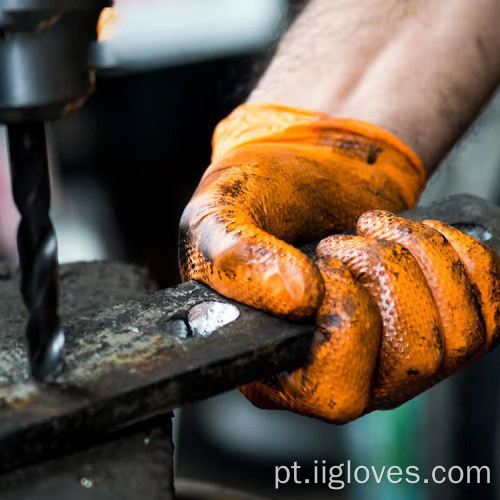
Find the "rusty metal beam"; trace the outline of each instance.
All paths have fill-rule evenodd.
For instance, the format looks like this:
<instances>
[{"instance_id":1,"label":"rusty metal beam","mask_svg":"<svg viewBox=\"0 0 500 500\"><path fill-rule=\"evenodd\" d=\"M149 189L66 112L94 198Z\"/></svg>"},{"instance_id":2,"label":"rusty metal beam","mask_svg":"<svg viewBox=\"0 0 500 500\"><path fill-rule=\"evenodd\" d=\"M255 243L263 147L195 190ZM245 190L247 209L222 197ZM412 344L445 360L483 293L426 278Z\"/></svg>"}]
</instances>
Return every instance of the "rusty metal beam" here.
<instances>
[{"instance_id":1,"label":"rusty metal beam","mask_svg":"<svg viewBox=\"0 0 500 500\"><path fill-rule=\"evenodd\" d=\"M100 273L106 273L110 279L130 279L125 268L108 269L109 264L83 266L78 273L72 265L63 270L62 297L64 326L67 332L66 368L55 385L45 386L26 379L26 362L23 338L24 309L18 299L16 273L4 272L5 279L0 286L0 341L2 348L0 361L0 472L99 442L116 429L166 413L182 404L222 392L267 373L296 367L304 363L313 329L312 324L287 323L248 307L232 304L205 286L193 282L94 312L84 305L96 301L95 294L102 295L117 287L108 285L109 279L100 279ZM74 302L75 314L63 307L68 300ZM231 323L209 335L226 320Z\"/></svg>"},{"instance_id":2,"label":"rusty metal beam","mask_svg":"<svg viewBox=\"0 0 500 500\"><path fill-rule=\"evenodd\" d=\"M312 323L290 323L228 300L201 284L191 282L116 306L102 308L98 313L84 308L66 316L64 320L68 333L65 371L54 386L40 386L25 378L26 364L22 342L23 314L18 306L15 280L7 277L0 286L0 339L2 350L0 357L0 472L104 440L109 433L137 422L146 420L189 402L216 394L272 372L288 370L301 366L305 362L314 327ZM500 209L476 198L461 195L406 214L415 219L437 218L484 237L496 251L500 251ZM68 282L62 284L63 305L68 294L87 293L76 278L72 289ZM4 300L10 301L8 307L3 305Z\"/></svg>"}]
</instances>

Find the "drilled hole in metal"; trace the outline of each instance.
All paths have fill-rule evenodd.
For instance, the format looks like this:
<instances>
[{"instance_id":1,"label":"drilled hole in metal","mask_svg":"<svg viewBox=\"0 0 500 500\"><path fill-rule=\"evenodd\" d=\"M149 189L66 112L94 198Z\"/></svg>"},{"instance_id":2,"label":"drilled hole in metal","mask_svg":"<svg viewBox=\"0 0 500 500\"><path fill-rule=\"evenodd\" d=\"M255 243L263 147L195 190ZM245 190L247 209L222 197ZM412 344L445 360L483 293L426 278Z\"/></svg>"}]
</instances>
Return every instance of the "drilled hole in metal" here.
<instances>
[{"instance_id":1,"label":"drilled hole in metal","mask_svg":"<svg viewBox=\"0 0 500 500\"><path fill-rule=\"evenodd\" d=\"M452 224L455 228L483 242L486 242L490 240L492 236L492 231L488 228L484 226L478 224L470 223L455 223L457 224Z\"/></svg>"},{"instance_id":2,"label":"drilled hole in metal","mask_svg":"<svg viewBox=\"0 0 500 500\"><path fill-rule=\"evenodd\" d=\"M173 334L179 338L183 339L189 337L190 333L188 327L186 323L183 319L176 319L169 322L170 329Z\"/></svg>"}]
</instances>

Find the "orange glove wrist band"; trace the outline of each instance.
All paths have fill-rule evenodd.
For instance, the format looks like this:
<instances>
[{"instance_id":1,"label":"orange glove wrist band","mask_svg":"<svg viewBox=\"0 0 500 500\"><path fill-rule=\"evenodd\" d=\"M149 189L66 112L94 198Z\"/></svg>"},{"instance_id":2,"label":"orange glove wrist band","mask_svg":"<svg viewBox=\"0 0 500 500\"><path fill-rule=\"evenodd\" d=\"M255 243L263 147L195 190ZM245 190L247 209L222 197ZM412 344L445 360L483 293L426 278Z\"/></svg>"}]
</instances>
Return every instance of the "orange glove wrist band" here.
<instances>
[{"instance_id":1,"label":"orange glove wrist band","mask_svg":"<svg viewBox=\"0 0 500 500\"><path fill-rule=\"evenodd\" d=\"M300 145L311 154L322 155L336 153L340 162L347 157L366 169L366 165L382 164L385 171L398 186L408 207L414 206L426 182L426 171L418 155L395 136L384 129L364 121L342 118L334 118L324 113L274 104L254 103L240 105L226 118L219 123L215 130L212 143L213 149L212 164L216 163L232 150L252 144L273 144Z\"/></svg>"}]
</instances>

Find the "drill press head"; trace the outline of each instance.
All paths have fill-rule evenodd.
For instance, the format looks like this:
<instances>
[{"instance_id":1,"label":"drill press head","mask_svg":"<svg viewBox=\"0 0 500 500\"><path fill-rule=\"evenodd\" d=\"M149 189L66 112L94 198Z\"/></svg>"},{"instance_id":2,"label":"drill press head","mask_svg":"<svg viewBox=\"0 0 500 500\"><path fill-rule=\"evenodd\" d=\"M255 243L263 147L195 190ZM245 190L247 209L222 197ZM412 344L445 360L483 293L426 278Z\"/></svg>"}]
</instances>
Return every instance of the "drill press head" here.
<instances>
[{"instance_id":1,"label":"drill press head","mask_svg":"<svg viewBox=\"0 0 500 500\"><path fill-rule=\"evenodd\" d=\"M64 333L60 325L58 310L59 280L56 236L50 217L50 184L44 121L59 118L78 108L92 91L94 82L93 73L89 66L89 53L92 43L97 40L97 22L102 9L110 4L110 0L0 0L0 123L6 123L9 147L13 197L21 216L17 237L21 274L21 290L29 315L26 331L26 340L30 374L38 381L52 382L63 367Z\"/></svg>"},{"instance_id":2,"label":"drill press head","mask_svg":"<svg viewBox=\"0 0 500 500\"><path fill-rule=\"evenodd\" d=\"M94 75L88 64L89 50L92 44L97 38L97 22L102 9L110 5L112 0L0 0L0 122L5 123L41 120L52 120L67 114L80 106L93 89Z\"/></svg>"}]
</instances>

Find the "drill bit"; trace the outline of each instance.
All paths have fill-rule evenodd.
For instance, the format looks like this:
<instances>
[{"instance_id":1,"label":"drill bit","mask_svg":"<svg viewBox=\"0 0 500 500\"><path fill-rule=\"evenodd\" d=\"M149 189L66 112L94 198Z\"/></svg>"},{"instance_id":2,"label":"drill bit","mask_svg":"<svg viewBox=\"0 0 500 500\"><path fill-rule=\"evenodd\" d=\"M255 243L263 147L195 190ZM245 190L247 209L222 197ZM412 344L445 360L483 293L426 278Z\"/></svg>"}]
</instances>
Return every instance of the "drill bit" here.
<instances>
[{"instance_id":1,"label":"drill bit","mask_svg":"<svg viewBox=\"0 0 500 500\"><path fill-rule=\"evenodd\" d=\"M62 370L63 362L64 334L60 326L58 311L59 289L59 273L57 255L57 242L54 229L49 216L51 192L44 121L9 124L7 128L11 171L13 198L21 216L17 237L21 274L21 292L29 313L26 336L30 373L36 380L44 382L53 382L57 374Z\"/></svg>"}]
</instances>

